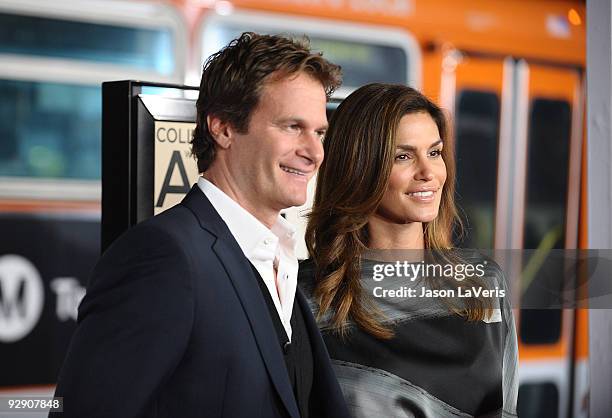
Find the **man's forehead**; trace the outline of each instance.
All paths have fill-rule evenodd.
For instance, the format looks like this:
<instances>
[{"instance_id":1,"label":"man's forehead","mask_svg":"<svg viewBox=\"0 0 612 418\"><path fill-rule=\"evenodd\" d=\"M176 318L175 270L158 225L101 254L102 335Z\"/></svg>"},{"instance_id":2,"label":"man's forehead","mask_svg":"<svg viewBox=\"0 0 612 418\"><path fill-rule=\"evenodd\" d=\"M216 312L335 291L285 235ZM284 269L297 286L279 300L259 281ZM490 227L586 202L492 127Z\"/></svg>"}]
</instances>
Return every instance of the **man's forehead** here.
<instances>
[{"instance_id":1,"label":"man's forehead","mask_svg":"<svg viewBox=\"0 0 612 418\"><path fill-rule=\"evenodd\" d=\"M281 70L277 70L268 75L264 80L264 85L268 83L286 82L290 82L298 79L302 79L314 81L318 83L323 87L323 84L315 77L310 73L306 71L301 71L289 72Z\"/></svg>"},{"instance_id":2,"label":"man's forehead","mask_svg":"<svg viewBox=\"0 0 612 418\"><path fill-rule=\"evenodd\" d=\"M268 92L289 88L296 89L308 89L314 92L321 92L325 96L325 88L321 81L304 71L288 74L277 71L268 76L264 81L261 88L261 94L267 91Z\"/></svg>"},{"instance_id":3,"label":"man's forehead","mask_svg":"<svg viewBox=\"0 0 612 418\"><path fill-rule=\"evenodd\" d=\"M295 78L291 79L284 79L272 82L265 83L260 93L258 103L258 107L262 110L273 112L283 118L306 119L311 119L314 115L326 121L326 108L327 98L322 84L309 76L310 80L300 79Z\"/></svg>"}]
</instances>

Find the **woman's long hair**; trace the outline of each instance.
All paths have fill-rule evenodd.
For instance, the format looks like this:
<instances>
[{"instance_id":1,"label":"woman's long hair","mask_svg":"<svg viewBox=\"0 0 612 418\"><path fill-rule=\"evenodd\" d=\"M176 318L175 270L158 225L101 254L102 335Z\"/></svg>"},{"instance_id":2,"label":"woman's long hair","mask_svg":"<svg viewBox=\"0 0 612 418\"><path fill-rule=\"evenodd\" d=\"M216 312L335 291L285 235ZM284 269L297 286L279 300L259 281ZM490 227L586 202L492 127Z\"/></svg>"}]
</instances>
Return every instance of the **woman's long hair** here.
<instances>
[{"instance_id":1,"label":"woman's long hair","mask_svg":"<svg viewBox=\"0 0 612 418\"><path fill-rule=\"evenodd\" d=\"M429 114L436 124L443 142L442 157L446 166L447 178L443 188L438 216L432 221L424 224L425 249L444 250L452 248L452 228L460 222L454 202L455 184L454 148L448 133L446 118L441 109L419 92L407 86L375 83L361 87L346 98L333 114L324 144L325 158L319 170L314 201L306 231L306 244L315 266L315 284L314 295L319 305L319 317L331 313L331 327L342 335L350 319L367 332L378 338L391 338L393 331L382 323L383 317L363 291L361 283L361 257L368 246L367 221L376 211L386 191L394 162L397 129L403 116L421 112ZM487 303L477 299L464 301L462 307L450 305L450 309L470 319L483 319Z\"/></svg>"}]
</instances>

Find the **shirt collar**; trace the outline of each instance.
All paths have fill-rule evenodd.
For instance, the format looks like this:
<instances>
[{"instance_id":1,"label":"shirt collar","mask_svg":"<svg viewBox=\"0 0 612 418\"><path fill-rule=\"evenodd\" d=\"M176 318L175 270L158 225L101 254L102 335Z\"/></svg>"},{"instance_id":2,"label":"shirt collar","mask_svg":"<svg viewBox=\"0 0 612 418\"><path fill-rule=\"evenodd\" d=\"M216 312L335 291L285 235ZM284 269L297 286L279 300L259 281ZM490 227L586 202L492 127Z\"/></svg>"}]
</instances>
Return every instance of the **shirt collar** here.
<instances>
[{"instance_id":1,"label":"shirt collar","mask_svg":"<svg viewBox=\"0 0 612 418\"><path fill-rule=\"evenodd\" d=\"M270 252L264 250L264 254L272 254L264 257L273 259L279 244L294 253L296 244L295 227L288 221L279 215L271 229L267 227L254 216L207 179L199 176L198 185L226 224L247 258L261 257L262 251L257 250L262 247L271 248Z\"/></svg>"}]
</instances>

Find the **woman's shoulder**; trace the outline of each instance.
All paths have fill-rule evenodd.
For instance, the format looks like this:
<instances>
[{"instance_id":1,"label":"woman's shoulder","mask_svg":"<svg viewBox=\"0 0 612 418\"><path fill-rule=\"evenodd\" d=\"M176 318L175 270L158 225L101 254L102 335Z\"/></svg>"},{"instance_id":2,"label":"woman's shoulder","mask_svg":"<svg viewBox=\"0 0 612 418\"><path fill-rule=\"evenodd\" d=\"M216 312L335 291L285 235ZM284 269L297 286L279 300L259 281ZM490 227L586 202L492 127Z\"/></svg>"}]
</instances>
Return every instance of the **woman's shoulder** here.
<instances>
[{"instance_id":1,"label":"woman's shoulder","mask_svg":"<svg viewBox=\"0 0 612 418\"><path fill-rule=\"evenodd\" d=\"M508 276L504 270L504 268L507 263L503 256L504 254L500 252L470 249L462 252L465 262L475 265L480 264L483 268L484 273L481 278L488 289L500 290L497 293L499 297L495 299L493 317L497 319L494 321L489 320L484 322L503 322L505 329L514 332L514 318L512 310L512 295L511 293L512 287L508 280Z\"/></svg>"},{"instance_id":2,"label":"woman's shoulder","mask_svg":"<svg viewBox=\"0 0 612 418\"><path fill-rule=\"evenodd\" d=\"M452 252L466 264L476 267L476 271L479 272L478 276L483 277L490 281L493 284L505 286L505 274L493 255L485 253L484 251L476 249L453 249Z\"/></svg>"}]
</instances>

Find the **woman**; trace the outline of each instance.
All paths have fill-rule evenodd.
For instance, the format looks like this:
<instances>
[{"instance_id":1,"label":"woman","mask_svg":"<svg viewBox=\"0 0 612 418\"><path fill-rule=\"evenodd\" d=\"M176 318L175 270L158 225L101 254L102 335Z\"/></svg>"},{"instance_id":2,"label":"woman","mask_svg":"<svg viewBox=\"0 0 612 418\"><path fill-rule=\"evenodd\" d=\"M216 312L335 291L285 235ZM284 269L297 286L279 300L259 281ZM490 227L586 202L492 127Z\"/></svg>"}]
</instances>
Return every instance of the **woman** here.
<instances>
[{"instance_id":1,"label":"woman","mask_svg":"<svg viewBox=\"0 0 612 418\"><path fill-rule=\"evenodd\" d=\"M455 297L460 287L485 287L505 290L503 276L498 266L475 252L451 252L453 228L459 224L454 202L454 158L444 115L437 106L415 90L401 85L371 84L359 89L346 98L333 115L324 145L326 157L319 171L315 198L306 233L306 240L311 258L300 267L300 282L318 314L324 336L346 399L355 417L398 417L515 416L517 395L517 344L512 312L501 291L490 297ZM422 273L410 278L392 267L399 263L375 261L381 257L391 261L389 250L417 250L400 256L412 260L406 266L430 263L445 264L457 273L460 265L479 265L483 273L460 281L458 275L445 280L435 280ZM414 294L441 288L452 290L448 297L408 297L411 288ZM402 297L383 291L403 289ZM384 277L383 272L393 271L392 277Z\"/></svg>"}]
</instances>

